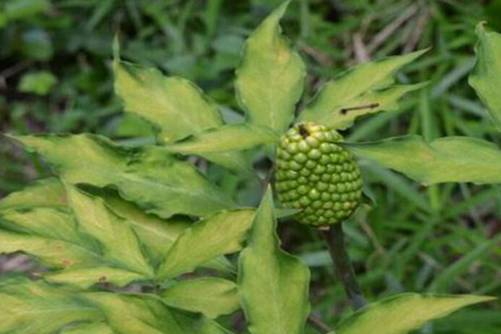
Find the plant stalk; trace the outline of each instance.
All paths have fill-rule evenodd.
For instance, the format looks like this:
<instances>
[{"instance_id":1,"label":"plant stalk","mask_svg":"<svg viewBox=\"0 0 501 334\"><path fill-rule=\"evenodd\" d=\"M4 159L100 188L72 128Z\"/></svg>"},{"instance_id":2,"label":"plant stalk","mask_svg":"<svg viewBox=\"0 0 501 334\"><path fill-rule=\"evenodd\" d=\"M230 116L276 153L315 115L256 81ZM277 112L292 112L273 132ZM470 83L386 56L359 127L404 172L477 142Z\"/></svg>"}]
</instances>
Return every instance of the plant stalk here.
<instances>
[{"instance_id":1,"label":"plant stalk","mask_svg":"<svg viewBox=\"0 0 501 334\"><path fill-rule=\"evenodd\" d=\"M331 226L326 230L322 230L323 235L327 243L332 260L333 260L334 268L338 278L341 282L354 310L358 310L367 304L356 278L352 264L346 249L342 227L342 222Z\"/></svg>"},{"instance_id":2,"label":"plant stalk","mask_svg":"<svg viewBox=\"0 0 501 334\"><path fill-rule=\"evenodd\" d=\"M309 324L313 327L320 333L325 334L330 333L334 333L333 330L318 317L312 314L310 314L307 320L308 320Z\"/></svg>"}]
</instances>

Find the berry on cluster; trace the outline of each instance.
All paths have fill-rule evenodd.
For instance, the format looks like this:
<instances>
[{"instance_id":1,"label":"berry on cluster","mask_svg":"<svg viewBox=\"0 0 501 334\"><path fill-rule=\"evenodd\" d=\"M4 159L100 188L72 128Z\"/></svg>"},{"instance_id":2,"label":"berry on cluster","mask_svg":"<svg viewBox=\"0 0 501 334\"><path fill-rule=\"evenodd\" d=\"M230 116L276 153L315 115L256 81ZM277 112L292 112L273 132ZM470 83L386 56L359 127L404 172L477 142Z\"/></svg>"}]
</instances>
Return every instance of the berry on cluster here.
<instances>
[{"instance_id":1,"label":"berry on cluster","mask_svg":"<svg viewBox=\"0 0 501 334\"><path fill-rule=\"evenodd\" d=\"M297 124L283 135L277 153L276 190L280 201L285 207L294 208L302 210L296 215L299 221L306 224L321 226L335 224L344 220L352 214L360 202L362 190L362 180L358 166L351 153L338 144L343 138L337 131L331 130L324 126L309 122Z\"/></svg>"}]
</instances>

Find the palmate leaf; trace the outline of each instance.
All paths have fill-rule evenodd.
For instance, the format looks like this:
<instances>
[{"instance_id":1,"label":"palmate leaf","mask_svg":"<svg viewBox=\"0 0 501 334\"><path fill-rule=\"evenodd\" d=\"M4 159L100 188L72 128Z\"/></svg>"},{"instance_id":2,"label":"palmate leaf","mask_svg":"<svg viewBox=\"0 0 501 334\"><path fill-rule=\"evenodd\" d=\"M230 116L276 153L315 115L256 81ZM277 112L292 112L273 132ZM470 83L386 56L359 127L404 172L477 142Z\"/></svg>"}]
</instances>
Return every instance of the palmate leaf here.
<instances>
[{"instance_id":1,"label":"palmate leaf","mask_svg":"<svg viewBox=\"0 0 501 334\"><path fill-rule=\"evenodd\" d=\"M174 217L167 220L162 219L154 215L144 213L135 205L122 199L116 194L110 191L100 191L97 189L88 189L95 194L104 199L106 206L123 219L127 219L140 240L153 264L157 264L184 229L191 225L191 221L183 217ZM20 191L12 193L0 201L0 212L5 212L10 209L23 209L56 208L64 210L70 209L65 188L61 182L56 178L52 178L40 180ZM35 221L28 221L27 224L35 224Z\"/></svg>"},{"instance_id":2,"label":"palmate leaf","mask_svg":"<svg viewBox=\"0 0 501 334\"><path fill-rule=\"evenodd\" d=\"M116 215L104 205L102 200L83 193L69 185L68 190L72 211L66 209L46 207L41 207L30 209L12 209L0 210L0 220L1 224L0 237L1 242L0 251L8 253L22 251L38 258L51 268L60 270L45 273L45 278L50 281L61 282L66 282L81 286L89 286L99 282L111 282L120 286L127 284L132 281L149 279L154 276L154 271L147 258L143 254L141 244L128 221Z\"/></svg>"},{"instance_id":3,"label":"palmate leaf","mask_svg":"<svg viewBox=\"0 0 501 334\"><path fill-rule=\"evenodd\" d=\"M499 130L501 130L501 97L499 93L501 85L501 34L485 30L485 21L477 25L476 32L479 39L475 50L477 58L476 65L469 77L469 83L475 90L478 96L487 107L490 115Z\"/></svg>"},{"instance_id":4,"label":"palmate leaf","mask_svg":"<svg viewBox=\"0 0 501 334\"><path fill-rule=\"evenodd\" d=\"M375 161L383 166L396 170L419 182L428 185L437 183L452 182L495 183L501 183L501 151L495 145L482 140L466 137L449 137L439 138L427 144L421 136L402 136L374 142L345 145L360 158Z\"/></svg>"},{"instance_id":5,"label":"palmate leaf","mask_svg":"<svg viewBox=\"0 0 501 334\"><path fill-rule=\"evenodd\" d=\"M27 147L36 151L42 155L48 163L52 165L65 181L74 184L88 184L98 187L112 187L117 189L122 197L135 203L145 211L166 218L176 214L184 214L200 216L207 215L220 210L234 207L234 203L221 191L211 184L192 166L188 163L175 160L165 149L158 147L147 147L136 150L130 150L117 146L104 137L88 134L80 135L58 136L53 135L41 136L24 136L14 137Z\"/></svg>"},{"instance_id":6,"label":"palmate leaf","mask_svg":"<svg viewBox=\"0 0 501 334\"><path fill-rule=\"evenodd\" d=\"M168 306L155 296L145 294L129 295L107 292L86 292L66 286L54 286L41 281L35 282L22 278L4 280L0 282L0 296L2 300L0 307L0 332L7 333L39 334L66 333L106 333L135 334L139 333L178 334L194 333L201 334L222 334L228 332L214 322L200 315L177 310Z\"/></svg>"},{"instance_id":7,"label":"palmate leaf","mask_svg":"<svg viewBox=\"0 0 501 334\"><path fill-rule=\"evenodd\" d=\"M239 309L239 298L237 286L234 282L220 278L210 277L205 278L200 278L180 281L170 286L161 293L162 298L165 303L174 307L194 312L199 312L210 318L215 318L221 315L229 314Z\"/></svg>"},{"instance_id":8,"label":"palmate leaf","mask_svg":"<svg viewBox=\"0 0 501 334\"><path fill-rule=\"evenodd\" d=\"M236 72L236 78L235 85L238 99L247 116L248 120L251 124L270 127L280 133L284 132L292 121L294 116L295 105L302 95L306 72L304 64L298 53L290 49L286 40L281 34L279 22L290 2L286 1L268 16L246 41L243 54L242 62Z\"/></svg>"},{"instance_id":9,"label":"palmate leaf","mask_svg":"<svg viewBox=\"0 0 501 334\"><path fill-rule=\"evenodd\" d=\"M310 309L308 299L309 280L310 274L308 268L297 258L281 250L276 232L276 223L273 212L273 203L271 191L268 189L256 214L247 247L241 253L239 261L239 286L242 306L249 324L249 332L256 334L298 334L303 333L306 319Z\"/></svg>"},{"instance_id":10,"label":"palmate leaf","mask_svg":"<svg viewBox=\"0 0 501 334\"><path fill-rule=\"evenodd\" d=\"M162 143L171 143L208 129L218 128L224 124L216 105L207 98L199 88L189 81L179 77L167 77L155 69L120 62L116 54L113 65L115 76L115 90L125 103L125 111L139 116L151 122L159 131L159 138ZM249 163L241 152L223 152L210 154L200 154L205 158L215 163L236 171L247 170Z\"/></svg>"},{"instance_id":11,"label":"palmate leaf","mask_svg":"<svg viewBox=\"0 0 501 334\"><path fill-rule=\"evenodd\" d=\"M489 297L468 295L458 296L422 295L413 293L406 293L393 296L372 304L362 310L355 313L343 321L336 330L335 334L359 334L363 333L380 334L405 334L420 327L430 320L443 317L460 308L473 304L488 301L495 298Z\"/></svg>"},{"instance_id":12,"label":"palmate leaf","mask_svg":"<svg viewBox=\"0 0 501 334\"><path fill-rule=\"evenodd\" d=\"M0 251L9 253L22 250L35 256L51 267L68 268L68 270L48 274L47 278L56 282L70 282L84 286L100 282L112 282L121 286L135 280L147 278L143 275L120 267L108 267L101 259L101 252L110 246L101 247L95 239L88 239L82 234L88 227L78 228L74 215L70 210L66 191L61 183L54 178L39 181L39 182L0 201L0 220L4 229L0 231L0 237L4 242L0 247ZM192 225L191 221L182 217L176 217L166 220L146 214L131 203L125 201L112 192L91 190L103 200L91 196L78 205L84 208L84 214L89 214L99 203L101 211L106 205L105 215L110 210L115 223L126 223L132 230L125 233L136 235L140 245L152 267L157 267L177 238L185 229ZM222 256L201 264L200 266L224 272L234 272L233 265ZM107 244L106 238L110 238L110 244L118 244L117 251L130 250L121 245L128 239L120 237L116 232L102 233L100 241ZM123 254L127 261L131 261L133 257ZM106 218L97 223L109 222ZM21 228L23 233L13 233ZM100 202L93 204L88 201ZM136 258L142 259L136 254Z\"/></svg>"},{"instance_id":13,"label":"palmate leaf","mask_svg":"<svg viewBox=\"0 0 501 334\"><path fill-rule=\"evenodd\" d=\"M192 221L186 217L180 216L171 217L167 220L159 218L153 215L144 213L136 206L122 199L114 193L106 192L100 192L100 197L104 198L106 203L112 210L116 214L129 221L131 225L149 256L152 263L155 267L163 260L170 248L183 231L192 225ZM234 272L233 266L225 257L218 257L209 261L201 266L224 272Z\"/></svg>"},{"instance_id":14,"label":"palmate leaf","mask_svg":"<svg viewBox=\"0 0 501 334\"><path fill-rule=\"evenodd\" d=\"M363 115L375 113L382 111L392 111L398 108L397 101L406 93L421 88L424 84L406 85L395 85L393 77L394 73L403 66L413 61L427 50L422 50L401 56L395 56L362 64L347 71L337 78L326 83L312 102L299 116L300 121L311 121L342 130L350 127L357 118Z\"/></svg>"}]
</instances>

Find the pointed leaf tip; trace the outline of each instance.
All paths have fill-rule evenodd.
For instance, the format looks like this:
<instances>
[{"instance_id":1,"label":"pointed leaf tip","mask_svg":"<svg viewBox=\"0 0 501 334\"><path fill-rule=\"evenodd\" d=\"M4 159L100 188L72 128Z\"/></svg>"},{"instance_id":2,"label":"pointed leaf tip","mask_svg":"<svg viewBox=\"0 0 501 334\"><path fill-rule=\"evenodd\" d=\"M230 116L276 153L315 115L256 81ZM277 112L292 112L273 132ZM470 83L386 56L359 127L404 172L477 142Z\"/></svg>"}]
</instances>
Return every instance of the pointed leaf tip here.
<instances>
[{"instance_id":1,"label":"pointed leaf tip","mask_svg":"<svg viewBox=\"0 0 501 334\"><path fill-rule=\"evenodd\" d=\"M250 123L269 127L281 133L285 131L294 118L295 106L302 95L306 71L305 66L299 54L290 47L286 38L282 35L279 23L281 18L284 14L289 2L283 3L272 12L257 28L249 37L244 46L241 64L236 71L236 78L235 85L237 97L240 105L245 111Z\"/></svg>"}]
</instances>

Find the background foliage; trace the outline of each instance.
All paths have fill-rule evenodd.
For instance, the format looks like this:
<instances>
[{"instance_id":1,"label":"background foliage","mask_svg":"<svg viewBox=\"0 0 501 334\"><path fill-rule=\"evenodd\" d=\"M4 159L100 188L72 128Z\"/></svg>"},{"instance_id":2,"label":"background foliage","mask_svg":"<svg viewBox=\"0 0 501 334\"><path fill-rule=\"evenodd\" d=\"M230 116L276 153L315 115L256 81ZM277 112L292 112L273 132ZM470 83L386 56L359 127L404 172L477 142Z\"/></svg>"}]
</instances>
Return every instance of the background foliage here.
<instances>
[{"instance_id":1,"label":"background foliage","mask_svg":"<svg viewBox=\"0 0 501 334\"><path fill-rule=\"evenodd\" d=\"M76 133L87 131L106 135L133 146L153 140L149 124L131 116L123 116L119 102L112 92L112 37L119 31L123 59L154 66L171 75L181 75L194 81L218 103L227 105L222 114L229 123L242 117L234 110L233 69L239 62L242 43L255 26L281 1L236 1L58 0L5 0L0 5L0 131L17 134L45 132ZM501 138L467 82L467 76L473 66L473 47L476 42L475 25L485 19L492 28L500 31L501 1L385 1L299 0L292 3L281 23L308 67L306 95L347 67L370 59L432 47L429 52L397 75L400 83L430 81L426 87L406 95L399 110L360 121L358 126L344 135L351 140L374 140L408 133L421 135L428 140L447 135L465 135L489 140L499 146ZM393 172L370 166L366 179L376 204L373 209L361 211L347 227L350 251L366 294L372 300L403 291L467 293L501 295L500 265L501 193L498 186L444 185L422 188ZM332 308L332 302L345 300L341 287L332 283L330 259L321 241L306 227L281 223L280 233L285 249L301 256L312 269L312 307L331 323L349 307L340 301ZM20 152L3 139L0 143L0 196L20 188L27 180L49 175L49 169L35 156ZM489 303L462 311L424 330L435 333L495 333L501 325L499 304ZM243 183L221 169L208 168L210 178L220 183L228 192L253 205L258 204L263 188L251 178ZM15 258L3 258L0 271L25 270L33 266ZM227 320L239 327L237 316ZM264 171L268 166L256 166Z\"/></svg>"}]
</instances>

